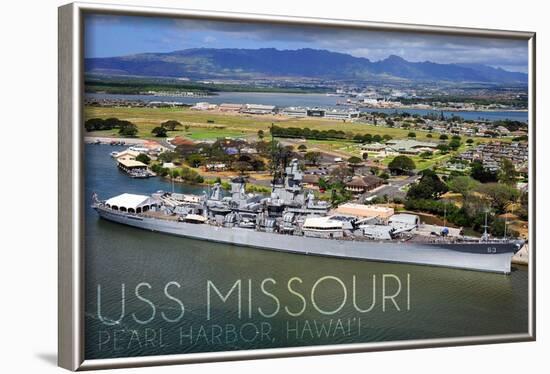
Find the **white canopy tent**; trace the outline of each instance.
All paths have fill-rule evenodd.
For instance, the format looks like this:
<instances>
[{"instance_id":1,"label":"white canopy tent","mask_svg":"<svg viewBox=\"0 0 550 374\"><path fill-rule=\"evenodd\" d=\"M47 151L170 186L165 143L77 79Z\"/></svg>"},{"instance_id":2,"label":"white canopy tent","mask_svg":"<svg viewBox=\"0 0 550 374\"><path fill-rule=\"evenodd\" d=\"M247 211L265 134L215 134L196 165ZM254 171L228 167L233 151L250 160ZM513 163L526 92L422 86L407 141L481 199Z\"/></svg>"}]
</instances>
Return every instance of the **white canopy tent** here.
<instances>
[{"instance_id":1,"label":"white canopy tent","mask_svg":"<svg viewBox=\"0 0 550 374\"><path fill-rule=\"evenodd\" d=\"M114 210L119 210L124 212L135 213L140 213L145 212L149 210L156 205L156 201L149 196L125 193L108 199L105 203L106 206Z\"/></svg>"}]
</instances>

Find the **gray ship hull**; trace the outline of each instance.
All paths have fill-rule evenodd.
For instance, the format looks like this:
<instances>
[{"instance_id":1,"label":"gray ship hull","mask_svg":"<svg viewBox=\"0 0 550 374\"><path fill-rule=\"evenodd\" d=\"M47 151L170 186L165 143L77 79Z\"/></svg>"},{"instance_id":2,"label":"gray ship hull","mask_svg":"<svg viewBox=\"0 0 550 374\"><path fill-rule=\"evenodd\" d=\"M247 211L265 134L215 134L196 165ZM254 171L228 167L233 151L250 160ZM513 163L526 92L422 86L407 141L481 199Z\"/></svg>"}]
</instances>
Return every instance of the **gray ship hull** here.
<instances>
[{"instance_id":1,"label":"gray ship hull","mask_svg":"<svg viewBox=\"0 0 550 374\"><path fill-rule=\"evenodd\" d=\"M228 228L209 225L180 222L122 213L97 207L96 210L103 219L142 229L195 239L283 252L352 259L444 267L507 274L511 273L511 258L518 249L518 245L512 242L506 243L428 243L383 241L360 241L314 238L263 232L241 228Z\"/></svg>"}]
</instances>

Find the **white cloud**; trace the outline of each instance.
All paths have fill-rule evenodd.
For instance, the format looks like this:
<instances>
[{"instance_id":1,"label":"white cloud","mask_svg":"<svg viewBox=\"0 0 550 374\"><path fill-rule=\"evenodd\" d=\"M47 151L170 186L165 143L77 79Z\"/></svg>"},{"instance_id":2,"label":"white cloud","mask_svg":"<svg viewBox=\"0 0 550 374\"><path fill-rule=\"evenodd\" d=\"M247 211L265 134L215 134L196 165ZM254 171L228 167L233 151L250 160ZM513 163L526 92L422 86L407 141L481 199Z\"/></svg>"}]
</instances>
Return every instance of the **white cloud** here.
<instances>
[{"instance_id":1,"label":"white cloud","mask_svg":"<svg viewBox=\"0 0 550 374\"><path fill-rule=\"evenodd\" d=\"M164 50L204 47L227 48L268 48L289 49L306 48L325 49L337 52L348 53L354 56L367 58L373 61L381 60L391 55L397 55L411 61L430 61L440 63L477 63L500 67L510 70L527 72L528 48L525 41L490 38L380 31L323 27L218 21L190 19L167 19L132 17L97 16L94 20L98 22L126 22L134 27L148 23L150 27L160 30L156 37Z\"/></svg>"}]
</instances>

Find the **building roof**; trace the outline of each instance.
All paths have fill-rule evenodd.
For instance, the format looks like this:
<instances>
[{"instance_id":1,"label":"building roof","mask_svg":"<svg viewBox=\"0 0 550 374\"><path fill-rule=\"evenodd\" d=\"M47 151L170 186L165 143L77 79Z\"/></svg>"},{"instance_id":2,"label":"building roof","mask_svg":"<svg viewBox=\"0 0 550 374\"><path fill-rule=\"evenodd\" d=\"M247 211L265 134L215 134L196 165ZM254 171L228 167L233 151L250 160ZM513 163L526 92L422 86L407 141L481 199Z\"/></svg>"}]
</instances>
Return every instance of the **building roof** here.
<instances>
[{"instance_id":1,"label":"building roof","mask_svg":"<svg viewBox=\"0 0 550 374\"><path fill-rule=\"evenodd\" d=\"M343 204L339 205L339 207L349 208L356 209L364 209L369 211L373 211L383 213L391 212L393 214L394 210L393 208L385 206L371 205L360 204L356 203L348 202Z\"/></svg>"},{"instance_id":2,"label":"building roof","mask_svg":"<svg viewBox=\"0 0 550 374\"><path fill-rule=\"evenodd\" d=\"M141 195L126 193L108 199L105 203L110 206L124 207L127 209L133 208L134 210L145 205L149 205L155 202L151 197L145 195Z\"/></svg>"},{"instance_id":3,"label":"building roof","mask_svg":"<svg viewBox=\"0 0 550 374\"><path fill-rule=\"evenodd\" d=\"M331 109L325 111L325 115L335 114L336 115L342 115L357 114L361 113L357 110L347 109Z\"/></svg>"},{"instance_id":4,"label":"building roof","mask_svg":"<svg viewBox=\"0 0 550 374\"><path fill-rule=\"evenodd\" d=\"M246 109L266 110L274 110L276 106L272 105L256 104L245 104Z\"/></svg>"},{"instance_id":5,"label":"building roof","mask_svg":"<svg viewBox=\"0 0 550 374\"><path fill-rule=\"evenodd\" d=\"M376 176L372 175L368 175L366 176L361 176L363 177L356 176L349 182L346 183L346 186L361 187L368 187L382 183L382 179Z\"/></svg>"},{"instance_id":6,"label":"building roof","mask_svg":"<svg viewBox=\"0 0 550 374\"><path fill-rule=\"evenodd\" d=\"M318 184L319 182L320 177L318 175L310 174L305 174L302 179L304 183L311 184Z\"/></svg>"},{"instance_id":7,"label":"building roof","mask_svg":"<svg viewBox=\"0 0 550 374\"><path fill-rule=\"evenodd\" d=\"M336 211L340 213L349 214L356 216L365 217L375 217L388 218L394 214L394 209L390 207L374 205L367 205L355 203L348 203L350 202L339 205Z\"/></svg>"},{"instance_id":8,"label":"building roof","mask_svg":"<svg viewBox=\"0 0 550 374\"><path fill-rule=\"evenodd\" d=\"M427 142L422 142L414 140L409 139L405 139L403 140L390 140L386 142L386 144L392 146L392 148L399 149L405 149L405 150L417 148L437 148L438 144L437 143Z\"/></svg>"},{"instance_id":9,"label":"building roof","mask_svg":"<svg viewBox=\"0 0 550 374\"><path fill-rule=\"evenodd\" d=\"M135 150L127 149L118 153L117 152L116 158L117 160L122 159L126 159L138 157L137 156L141 153Z\"/></svg>"},{"instance_id":10,"label":"building roof","mask_svg":"<svg viewBox=\"0 0 550 374\"><path fill-rule=\"evenodd\" d=\"M120 158L119 160L117 157L117 162L124 166L128 168L143 167L147 167L147 165L139 161L134 160L130 159Z\"/></svg>"},{"instance_id":11,"label":"building roof","mask_svg":"<svg viewBox=\"0 0 550 374\"><path fill-rule=\"evenodd\" d=\"M386 148L387 146L383 144L377 143L366 143L368 144L363 144L361 147L361 149L373 150L374 149L378 150L382 150Z\"/></svg>"},{"instance_id":12,"label":"building roof","mask_svg":"<svg viewBox=\"0 0 550 374\"><path fill-rule=\"evenodd\" d=\"M289 111L295 112L293 111L305 112L303 113L307 112L307 108L303 107L287 107L283 109L284 112Z\"/></svg>"},{"instance_id":13,"label":"building roof","mask_svg":"<svg viewBox=\"0 0 550 374\"><path fill-rule=\"evenodd\" d=\"M181 136L176 136L170 141L172 145L176 146L185 145L192 145L196 144L191 140Z\"/></svg>"},{"instance_id":14,"label":"building roof","mask_svg":"<svg viewBox=\"0 0 550 374\"><path fill-rule=\"evenodd\" d=\"M389 220L390 222L403 223L407 224L414 225L416 224L418 220L418 216L413 214L399 213L401 214L396 214L392 216Z\"/></svg>"},{"instance_id":15,"label":"building roof","mask_svg":"<svg viewBox=\"0 0 550 374\"><path fill-rule=\"evenodd\" d=\"M240 109L244 106L242 104L228 103L223 103L219 105L220 110L221 109Z\"/></svg>"}]
</instances>

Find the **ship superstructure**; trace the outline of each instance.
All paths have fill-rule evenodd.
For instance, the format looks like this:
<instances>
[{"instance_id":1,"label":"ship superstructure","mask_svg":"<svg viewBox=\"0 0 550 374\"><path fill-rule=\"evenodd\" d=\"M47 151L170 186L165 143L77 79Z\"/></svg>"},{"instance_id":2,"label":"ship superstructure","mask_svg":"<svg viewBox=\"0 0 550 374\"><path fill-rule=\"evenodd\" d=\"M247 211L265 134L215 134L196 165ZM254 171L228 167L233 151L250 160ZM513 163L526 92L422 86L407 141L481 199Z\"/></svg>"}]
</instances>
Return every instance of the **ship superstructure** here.
<instances>
[{"instance_id":1,"label":"ship superstructure","mask_svg":"<svg viewBox=\"0 0 550 374\"><path fill-rule=\"evenodd\" d=\"M334 213L330 203L317 200L312 192L304 190L302 186L303 173L297 160L291 160L281 174L274 174L270 195L246 193L246 180L242 177L233 178L227 193L218 182L212 186L202 195L191 195L159 191L150 196L125 194L103 201L95 200L94 207L102 218L140 228L192 238L278 251L346 258L440 266L504 273L509 273L511 269L511 257L523 246L523 241L465 237L458 229L451 234L447 227L435 232L422 228L418 216L411 214L396 214L391 217L358 217L351 215Z\"/></svg>"}]
</instances>

